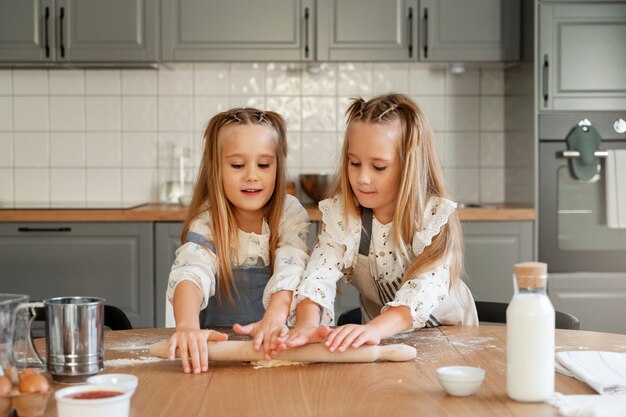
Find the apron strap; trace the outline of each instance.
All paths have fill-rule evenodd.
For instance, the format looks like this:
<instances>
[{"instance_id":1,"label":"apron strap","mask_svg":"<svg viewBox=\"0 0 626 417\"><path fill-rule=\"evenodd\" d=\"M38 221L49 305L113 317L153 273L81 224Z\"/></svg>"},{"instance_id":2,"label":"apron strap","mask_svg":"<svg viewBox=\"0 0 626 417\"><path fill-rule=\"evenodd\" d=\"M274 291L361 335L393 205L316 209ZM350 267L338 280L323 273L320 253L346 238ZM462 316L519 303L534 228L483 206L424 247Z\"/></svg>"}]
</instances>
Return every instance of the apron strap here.
<instances>
[{"instance_id":1,"label":"apron strap","mask_svg":"<svg viewBox=\"0 0 626 417\"><path fill-rule=\"evenodd\" d=\"M362 225L361 232L359 249L359 253L365 256L369 256L369 251L371 240L372 227L373 215L373 211L368 208L362 207L361 219Z\"/></svg>"},{"instance_id":2,"label":"apron strap","mask_svg":"<svg viewBox=\"0 0 626 417\"><path fill-rule=\"evenodd\" d=\"M202 246L204 246L211 250L212 252L216 253L215 247L213 243L207 240L205 237L198 233L190 231L188 231L186 235L186 238L188 242L192 242Z\"/></svg>"}]
</instances>

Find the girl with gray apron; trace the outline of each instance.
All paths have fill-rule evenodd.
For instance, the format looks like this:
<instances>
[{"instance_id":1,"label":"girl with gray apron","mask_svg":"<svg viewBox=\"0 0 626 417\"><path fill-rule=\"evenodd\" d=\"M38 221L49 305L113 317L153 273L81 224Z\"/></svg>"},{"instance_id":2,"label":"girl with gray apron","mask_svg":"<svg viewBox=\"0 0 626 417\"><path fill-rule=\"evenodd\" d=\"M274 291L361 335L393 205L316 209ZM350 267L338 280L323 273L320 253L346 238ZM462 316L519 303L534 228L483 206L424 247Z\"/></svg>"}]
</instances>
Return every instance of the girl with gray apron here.
<instances>
[{"instance_id":1,"label":"girl with gray apron","mask_svg":"<svg viewBox=\"0 0 626 417\"><path fill-rule=\"evenodd\" d=\"M205 328L215 326L231 326L236 323L252 323L262 320L265 310L262 301L263 293L272 273L271 267L262 265L256 266L232 266L236 290L231 286L234 304L224 300L221 306L216 299L209 301L207 307L200 312L200 327ZM215 253L215 246L200 234L193 232L187 232L187 241L198 244L207 248ZM217 278L215 286L219 285ZM216 288L216 295L220 289Z\"/></svg>"},{"instance_id":2,"label":"girl with gray apron","mask_svg":"<svg viewBox=\"0 0 626 417\"><path fill-rule=\"evenodd\" d=\"M394 300L396 292L403 286L402 276L391 282L380 281L375 278L378 274L372 272L376 272L376 264L375 259L369 257L369 252L371 241L373 214L371 209L362 207L361 220L362 225L359 246L359 251L357 261L353 271L348 272L347 283L356 287L359 292L359 297L362 325L381 314L381 310L385 304ZM471 304L470 308L476 317L474 304L469 290L461 280L456 280L448 295L441 301L439 306L431 313L429 319L425 322L425 327L434 327L444 324L470 324L476 320L472 320L472 315L468 318L464 318L467 305Z\"/></svg>"}]
</instances>

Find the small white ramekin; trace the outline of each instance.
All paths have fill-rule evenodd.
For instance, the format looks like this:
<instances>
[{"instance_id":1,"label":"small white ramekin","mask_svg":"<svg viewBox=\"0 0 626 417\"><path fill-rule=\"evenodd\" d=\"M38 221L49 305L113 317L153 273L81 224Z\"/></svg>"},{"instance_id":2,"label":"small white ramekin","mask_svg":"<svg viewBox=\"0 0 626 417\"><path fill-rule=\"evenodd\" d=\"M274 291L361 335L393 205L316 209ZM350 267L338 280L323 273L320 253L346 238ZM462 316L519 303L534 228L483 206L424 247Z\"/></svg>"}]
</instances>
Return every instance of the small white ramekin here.
<instances>
[{"instance_id":1,"label":"small white ramekin","mask_svg":"<svg viewBox=\"0 0 626 417\"><path fill-rule=\"evenodd\" d=\"M86 384L59 389L55 394L58 417L129 417L130 401L132 392L122 387L114 385L104 385ZM113 397L98 399L80 399L70 398L67 396L88 391L111 391L122 392L122 394Z\"/></svg>"}]
</instances>

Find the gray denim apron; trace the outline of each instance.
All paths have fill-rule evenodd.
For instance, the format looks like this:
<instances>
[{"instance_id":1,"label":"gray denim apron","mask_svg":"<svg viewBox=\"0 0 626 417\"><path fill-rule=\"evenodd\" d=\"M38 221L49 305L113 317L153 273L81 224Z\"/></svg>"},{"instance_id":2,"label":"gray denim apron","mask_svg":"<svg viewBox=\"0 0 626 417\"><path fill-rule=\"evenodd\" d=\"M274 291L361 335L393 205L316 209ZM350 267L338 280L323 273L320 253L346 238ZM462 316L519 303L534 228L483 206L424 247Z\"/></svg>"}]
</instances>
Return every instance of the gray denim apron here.
<instances>
[{"instance_id":1,"label":"gray denim apron","mask_svg":"<svg viewBox=\"0 0 626 417\"><path fill-rule=\"evenodd\" d=\"M265 312L262 300L264 290L271 276L271 266L237 266L233 265L233 272L237 293L231 285L231 293L233 297L234 304L232 305L225 299L220 307L216 297L209 301L208 306L200 312L200 326L204 328L214 326L231 326L236 323L243 324L252 323L261 320ZM206 247L215 253L215 246L201 235L194 232L187 232L187 240ZM216 278L216 295L219 290L218 282Z\"/></svg>"},{"instance_id":2,"label":"gray denim apron","mask_svg":"<svg viewBox=\"0 0 626 417\"><path fill-rule=\"evenodd\" d=\"M401 277L391 282L376 279L377 274L372 274L376 269L375 257L370 258L369 253L371 242L373 215L372 209L362 208L361 221L362 225L359 246L359 251L356 265L347 278L347 283L354 285L359 292L359 297L362 321L363 325L379 315L383 306L394 299L396 293L403 285ZM444 324L448 324L448 317L452 316L453 323L457 321L463 322L461 310L454 296L448 295L439 307L435 309L426 322L424 327L434 327Z\"/></svg>"}]
</instances>

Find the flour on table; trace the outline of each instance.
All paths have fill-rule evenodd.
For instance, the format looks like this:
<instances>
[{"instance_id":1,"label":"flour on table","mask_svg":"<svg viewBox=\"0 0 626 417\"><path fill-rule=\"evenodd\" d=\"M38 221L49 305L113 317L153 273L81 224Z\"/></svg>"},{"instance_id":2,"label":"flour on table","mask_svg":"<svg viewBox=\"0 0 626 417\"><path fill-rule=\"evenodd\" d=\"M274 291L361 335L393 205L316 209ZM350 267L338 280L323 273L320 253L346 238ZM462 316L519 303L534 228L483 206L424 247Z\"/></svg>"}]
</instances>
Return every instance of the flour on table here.
<instances>
[{"instance_id":1,"label":"flour on table","mask_svg":"<svg viewBox=\"0 0 626 417\"><path fill-rule=\"evenodd\" d=\"M165 359L149 356L151 357L141 357L133 359L119 359L105 360L104 363L105 367L112 367L127 366L142 365L140 364L159 362L165 360Z\"/></svg>"},{"instance_id":2,"label":"flour on table","mask_svg":"<svg viewBox=\"0 0 626 417\"><path fill-rule=\"evenodd\" d=\"M309 362L300 362L290 361L275 359L270 360L266 360L254 361L250 363L254 366L254 369L269 368L285 366L291 366L304 365Z\"/></svg>"}]
</instances>

